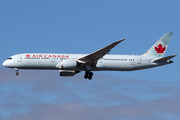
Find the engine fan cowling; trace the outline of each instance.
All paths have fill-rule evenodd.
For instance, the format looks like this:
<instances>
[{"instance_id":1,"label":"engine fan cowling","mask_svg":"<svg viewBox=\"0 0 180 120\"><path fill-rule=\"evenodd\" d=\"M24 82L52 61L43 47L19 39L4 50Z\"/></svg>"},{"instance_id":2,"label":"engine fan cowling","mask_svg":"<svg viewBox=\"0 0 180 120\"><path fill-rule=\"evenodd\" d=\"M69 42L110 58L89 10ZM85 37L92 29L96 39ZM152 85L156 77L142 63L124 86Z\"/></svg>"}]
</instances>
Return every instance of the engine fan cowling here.
<instances>
[{"instance_id":1,"label":"engine fan cowling","mask_svg":"<svg viewBox=\"0 0 180 120\"><path fill-rule=\"evenodd\" d=\"M63 61L62 65L62 69L70 69L78 67L77 66L77 61L75 60L63 60L62 63Z\"/></svg>"},{"instance_id":2,"label":"engine fan cowling","mask_svg":"<svg viewBox=\"0 0 180 120\"><path fill-rule=\"evenodd\" d=\"M68 60L63 60L55 66L57 67L55 68L58 68L62 70L67 70L76 69L78 65L78 62L75 60L70 60L66 59Z\"/></svg>"},{"instance_id":3,"label":"engine fan cowling","mask_svg":"<svg viewBox=\"0 0 180 120\"><path fill-rule=\"evenodd\" d=\"M74 71L64 70L60 70L60 72L59 70L60 76L73 76L77 73Z\"/></svg>"}]
</instances>

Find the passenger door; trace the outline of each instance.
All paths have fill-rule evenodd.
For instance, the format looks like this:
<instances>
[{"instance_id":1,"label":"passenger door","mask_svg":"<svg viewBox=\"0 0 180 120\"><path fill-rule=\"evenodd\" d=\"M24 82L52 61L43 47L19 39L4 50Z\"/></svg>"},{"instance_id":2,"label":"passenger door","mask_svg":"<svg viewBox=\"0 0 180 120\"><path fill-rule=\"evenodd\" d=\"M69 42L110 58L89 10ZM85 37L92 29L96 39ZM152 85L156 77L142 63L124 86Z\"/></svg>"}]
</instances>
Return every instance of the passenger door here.
<instances>
[{"instance_id":1,"label":"passenger door","mask_svg":"<svg viewBox=\"0 0 180 120\"><path fill-rule=\"evenodd\" d=\"M137 63L140 64L142 63L142 59L141 58L137 58Z\"/></svg>"},{"instance_id":2,"label":"passenger door","mask_svg":"<svg viewBox=\"0 0 180 120\"><path fill-rule=\"evenodd\" d=\"M56 58L55 57L51 57L51 62L55 62Z\"/></svg>"},{"instance_id":3,"label":"passenger door","mask_svg":"<svg viewBox=\"0 0 180 120\"><path fill-rule=\"evenodd\" d=\"M18 56L18 62L22 62L22 56Z\"/></svg>"}]
</instances>

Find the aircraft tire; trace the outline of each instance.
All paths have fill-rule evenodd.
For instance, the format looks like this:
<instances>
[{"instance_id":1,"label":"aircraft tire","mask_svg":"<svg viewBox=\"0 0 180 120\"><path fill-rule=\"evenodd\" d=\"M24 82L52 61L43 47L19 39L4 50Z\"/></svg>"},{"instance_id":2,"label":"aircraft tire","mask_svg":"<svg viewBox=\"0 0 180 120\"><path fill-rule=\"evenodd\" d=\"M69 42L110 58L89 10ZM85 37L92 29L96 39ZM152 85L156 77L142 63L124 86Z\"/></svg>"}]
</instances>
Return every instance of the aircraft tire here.
<instances>
[{"instance_id":1,"label":"aircraft tire","mask_svg":"<svg viewBox=\"0 0 180 120\"><path fill-rule=\"evenodd\" d=\"M88 78L90 81L92 79L93 73L89 71L86 71L84 77L86 80Z\"/></svg>"},{"instance_id":2,"label":"aircraft tire","mask_svg":"<svg viewBox=\"0 0 180 120\"><path fill-rule=\"evenodd\" d=\"M89 76L88 79L91 80L92 78L92 76Z\"/></svg>"},{"instance_id":3,"label":"aircraft tire","mask_svg":"<svg viewBox=\"0 0 180 120\"><path fill-rule=\"evenodd\" d=\"M19 72L16 72L17 77L19 74Z\"/></svg>"},{"instance_id":4,"label":"aircraft tire","mask_svg":"<svg viewBox=\"0 0 180 120\"><path fill-rule=\"evenodd\" d=\"M90 71L89 74L92 78L93 74L92 71L91 73Z\"/></svg>"},{"instance_id":5,"label":"aircraft tire","mask_svg":"<svg viewBox=\"0 0 180 120\"><path fill-rule=\"evenodd\" d=\"M86 75L84 75L84 78L87 79L89 77Z\"/></svg>"}]
</instances>

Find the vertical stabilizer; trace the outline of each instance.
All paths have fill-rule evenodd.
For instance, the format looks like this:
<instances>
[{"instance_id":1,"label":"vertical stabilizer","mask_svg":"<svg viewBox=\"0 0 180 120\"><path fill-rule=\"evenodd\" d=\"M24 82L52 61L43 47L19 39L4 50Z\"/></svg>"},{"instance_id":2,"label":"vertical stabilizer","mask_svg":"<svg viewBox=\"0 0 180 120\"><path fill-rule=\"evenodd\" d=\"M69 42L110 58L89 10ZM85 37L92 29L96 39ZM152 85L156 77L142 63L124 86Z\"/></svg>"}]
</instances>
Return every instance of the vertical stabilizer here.
<instances>
[{"instance_id":1,"label":"vertical stabilizer","mask_svg":"<svg viewBox=\"0 0 180 120\"><path fill-rule=\"evenodd\" d=\"M163 58L168 46L170 40L173 34L174 33L167 33L163 35L150 49L144 54L142 55L146 55L159 58Z\"/></svg>"}]
</instances>

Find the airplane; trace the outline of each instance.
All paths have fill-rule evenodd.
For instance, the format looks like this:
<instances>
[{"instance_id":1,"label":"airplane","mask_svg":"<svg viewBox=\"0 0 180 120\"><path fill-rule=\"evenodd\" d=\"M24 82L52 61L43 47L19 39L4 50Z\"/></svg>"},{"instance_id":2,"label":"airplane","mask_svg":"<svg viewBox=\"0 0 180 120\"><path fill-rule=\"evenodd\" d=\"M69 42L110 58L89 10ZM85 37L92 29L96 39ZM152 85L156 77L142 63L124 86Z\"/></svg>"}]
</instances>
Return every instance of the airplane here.
<instances>
[{"instance_id":1,"label":"airplane","mask_svg":"<svg viewBox=\"0 0 180 120\"><path fill-rule=\"evenodd\" d=\"M113 48L121 42L125 40L126 39L124 39L114 42L111 44L90 54L64 54L60 53L56 54L52 53L29 53L17 54L10 57L6 60L4 61L2 65L9 68L13 68L16 72L16 75L19 75L18 69L32 69L53 70L59 70L60 76L73 76L78 73L82 71L86 71L85 72L84 78L87 79L91 80L93 75L93 71L130 71L146 69L160 66L172 63L173 63L173 61L169 60L177 55L172 55L167 57L163 57L167 49L170 40L173 34L174 33L166 33L145 53L141 55L110 55L108 54L111 50Z\"/></svg>"}]
</instances>

